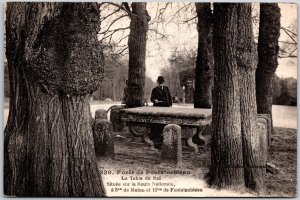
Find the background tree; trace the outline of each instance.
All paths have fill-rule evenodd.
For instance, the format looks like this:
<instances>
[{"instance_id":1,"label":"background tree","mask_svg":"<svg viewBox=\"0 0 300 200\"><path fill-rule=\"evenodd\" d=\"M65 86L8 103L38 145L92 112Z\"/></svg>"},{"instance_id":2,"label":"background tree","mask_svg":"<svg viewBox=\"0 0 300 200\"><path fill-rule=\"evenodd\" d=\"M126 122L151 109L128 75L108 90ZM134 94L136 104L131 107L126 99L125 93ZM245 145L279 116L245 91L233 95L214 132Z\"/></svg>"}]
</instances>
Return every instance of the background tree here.
<instances>
[{"instance_id":1,"label":"background tree","mask_svg":"<svg viewBox=\"0 0 300 200\"><path fill-rule=\"evenodd\" d=\"M191 74L194 74L195 69L196 51L193 49L174 49L169 59L168 58L169 64L169 66L161 69L161 73L166 79L166 83L168 86L170 90L171 95L174 96L181 97L182 87L180 77L180 72L185 70L190 71Z\"/></svg>"},{"instance_id":2,"label":"background tree","mask_svg":"<svg viewBox=\"0 0 300 200\"><path fill-rule=\"evenodd\" d=\"M253 141L258 142L256 131L256 112L255 89L254 83L256 66L254 62L255 58L255 51L252 32L251 15L251 4L232 4L216 3L214 6L214 29L213 42L215 66L214 75L213 110L213 116L212 123L213 129L211 141L211 164L209 184L218 188L231 188L240 189L246 187L255 191L260 191L264 190L264 165L259 147ZM254 166L260 166L260 169Z\"/></svg>"},{"instance_id":3,"label":"background tree","mask_svg":"<svg viewBox=\"0 0 300 200\"><path fill-rule=\"evenodd\" d=\"M125 86L125 81L127 80L128 74L128 60L123 59L119 58L113 58L110 56L106 56L105 63L104 73L104 77L100 83L100 85L97 90L93 93L93 100L106 100L104 99L109 98L115 101L120 101L123 97L123 90Z\"/></svg>"},{"instance_id":4,"label":"background tree","mask_svg":"<svg viewBox=\"0 0 300 200\"><path fill-rule=\"evenodd\" d=\"M100 83L100 85L97 90L93 93L93 100L104 100L107 98L109 98L115 101L121 101L123 97L123 92L125 85L125 81L127 80L128 76L128 58L127 61L124 57L120 57L122 56L112 58L111 56L106 56L105 63L104 73L104 77ZM151 78L149 78L146 74L145 81L145 86L144 90L145 94L145 97L150 97L151 90L154 85L154 84ZM112 86L114 86L113 90Z\"/></svg>"},{"instance_id":5,"label":"background tree","mask_svg":"<svg viewBox=\"0 0 300 200\"><path fill-rule=\"evenodd\" d=\"M195 88L194 101L194 108L211 108L212 104L212 94L211 94L213 82L213 60L212 37L212 11L210 7L210 3L195 3L198 20L197 26L198 36L198 46L196 68Z\"/></svg>"},{"instance_id":6,"label":"background tree","mask_svg":"<svg viewBox=\"0 0 300 200\"><path fill-rule=\"evenodd\" d=\"M278 66L278 60L277 62L279 48L278 43L278 39L280 35L280 9L277 3L260 3L260 22L259 27L258 50L258 64L256 72L256 90L257 108L257 112L261 114L270 114L271 120L272 122L272 91L273 93L272 84L273 78L276 70Z\"/></svg>"},{"instance_id":7,"label":"background tree","mask_svg":"<svg viewBox=\"0 0 300 200\"><path fill-rule=\"evenodd\" d=\"M102 180L96 162L92 133L90 109L89 103L90 93L96 89L103 75L103 59L102 50L96 34L100 28L98 7L96 3L39 3L11 2L7 4L6 19L6 54L8 65L10 84L10 102L8 122L4 132L4 194L11 196L104 196L104 190Z\"/></svg>"},{"instance_id":8,"label":"background tree","mask_svg":"<svg viewBox=\"0 0 300 200\"><path fill-rule=\"evenodd\" d=\"M282 85L281 83L282 79L280 78L275 74L274 73L273 82L273 87L272 85L273 93L273 99L272 97L273 101L272 104L276 104L275 98L276 99L279 95L280 97L281 89L281 85Z\"/></svg>"},{"instance_id":9,"label":"background tree","mask_svg":"<svg viewBox=\"0 0 300 200\"><path fill-rule=\"evenodd\" d=\"M130 24L132 12L132 5L126 2L120 3L112 3L109 2L105 3L101 3L100 6L101 12L103 13L101 17L102 27L103 27L99 35L102 43L106 44L106 51L113 59L117 57L124 56L128 55L128 43L125 43L128 41L130 29ZM161 39L165 39L169 36L160 31L165 21L163 17L164 13L170 4L171 3L151 3L151 9L156 11L153 20L149 21L149 26L147 34L147 39L149 40L156 41L157 45ZM148 56L153 56L152 52L148 52ZM153 52L156 48L150 47Z\"/></svg>"},{"instance_id":10,"label":"background tree","mask_svg":"<svg viewBox=\"0 0 300 200\"><path fill-rule=\"evenodd\" d=\"M128 40L129 54L129 59L128 82L128 89L129 97L126 103L127 107L136 107L144 105L144 96L145 74L145 63L147 34L150 18L146 9L147 3L132 3L132 12L130 15L131 20L130 25L130 32Z\"/></svg>"},{"instance_id":11,"label":"background tree","mask_svg":"<svg viewBox=\"0 0 300 200\"><path fill-rule=\"evenodd\" d=\"M279 77L275 76L273 80L273 104L281 105L296 106L297 106L297 80L293 78L289 78L281 79Z\"/></svg>"},{"instance_id":12,"label":"background tree","mask_svg":"<svg viewBox=\"0 0 300 200\"><path fill-rule=\"evenodd\" d=\"M116 3L102 3L101 6L106 12L108 8L116 8L112 11L108 11L107 15L101 19L107 24L108 24L100 34L103 38L100 40L107 42L108 50L108 54L110 54L112 59L115 60L117 56L123 56L129 53L128 80L130 98L128 99L127 106L134 107L144 105L144 95L149 93L149 87L153 87L153 83L145 74L146 44L148 29L158 35L164 37L164 35L159 33L156 28L149 28L150 17L146 9L146 3L135 3L129 4L125 2L120 4ZM128 37L128 44L123 44L123 43ZM129 26L127 25L128 21L131 22ZM120 21L124 22L121 26ZM115 25L119 23L119 27ZM127 33L129 29L131 33Z\"/></svg>"}]
</instances>

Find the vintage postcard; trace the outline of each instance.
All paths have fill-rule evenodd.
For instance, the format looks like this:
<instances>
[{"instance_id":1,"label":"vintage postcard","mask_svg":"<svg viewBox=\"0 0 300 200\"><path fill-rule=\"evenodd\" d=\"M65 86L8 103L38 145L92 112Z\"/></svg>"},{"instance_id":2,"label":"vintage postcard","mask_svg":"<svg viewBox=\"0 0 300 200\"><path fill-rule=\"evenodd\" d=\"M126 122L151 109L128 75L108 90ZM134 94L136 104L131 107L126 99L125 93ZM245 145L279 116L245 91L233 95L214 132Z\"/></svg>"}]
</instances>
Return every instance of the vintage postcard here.
<instances>
[{"instance_id":1,"label":"vintage postcard","mask_svg":"<svg viewBox=\"0 0 300 200\"><path fill-rule=\"evenodd\" d=\"M297 3L266 3L135 2L5 2L4 66L4 197L297 197Z\"/></svg>"}]
</instances>

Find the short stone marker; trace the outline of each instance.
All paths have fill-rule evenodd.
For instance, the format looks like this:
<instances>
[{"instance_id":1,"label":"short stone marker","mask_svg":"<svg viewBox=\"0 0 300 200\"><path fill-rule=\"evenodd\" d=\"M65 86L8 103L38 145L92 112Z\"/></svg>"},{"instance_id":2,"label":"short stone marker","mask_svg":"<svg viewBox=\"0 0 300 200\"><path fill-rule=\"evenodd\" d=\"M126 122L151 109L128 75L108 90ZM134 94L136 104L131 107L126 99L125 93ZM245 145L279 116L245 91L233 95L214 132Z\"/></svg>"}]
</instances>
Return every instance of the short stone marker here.
<instances>
[{"instance_id":1,"label":"short stone marker","mask_svg":"<svg viewBox=\"0 0 300 200\"><path fill-rule=\"evenodd\" d=\"M258 134L255 134L253 140L255 142L255 146L260 145L256 148L256 152L257 151L261 154L260 159L258 164L262 166L265 166L267 161L268 149L268 121L264 118L257 118L257 128Z\"/></svg>"},{"instance_id":2,"label":"short stone marker","mask_svg":"<svg viewBox=\"0 0 300 200\"><path fill-rule=\"evenodd\" d=\"M178 125L174 124L170 124L166 126L165 125L163 132L163 140L161 156L161 162L164 164L180 166L182 165L182 155L181 136L181 127Z\"/></svg>"},{"instance_id":3,"label":"short stone marker","mask_svg":"<svg viewBox=\"0 0 300 200\"><path fill-rule=\"evenodd\" d=\"M113 126L113 131L118 132L122 131L123 127L124 129L124 124L121 120L120 110L124 108L125 107L121 105L119 106L120 105L116 105L111 107L110 116L110 121L112 122Z\"/></svg>"},{"instance_id":4,"label":"short stone marker","mask_svg":"<svg viewBox=\"0 0 300 200\"><path fill-rule=\"evenodd\" d=\"M95 149L95 153L97 157L108 157L112 158L115 156L114 147L114 137L112 133L112 124L109 120L105 119L96 119L95 122L93 129L94 145Z\"/></svg>"},{"instance_id":5,"label":"short stone marker","mask_svg":"<svg viewBox=\"0 0 300 200\"><path fill-rule=\"evenodd\" d=\"M271 138L272 126L271 119L269 114L258 114L258 118L261 118L266 120L266 123L263 123L266 125L267 131L267 142L268 148L270 147L271 143Z\"/></svg>"},{"instance_id":6,"label":"short stone marker","mask_svg":"<svg viewBox=\"0 0 300 200\"><path fill-rule=\"evenodd\" d=\"M107 115L107 111L104 109L99 109L95 111L95 120L100 119L108 119Z\"/></svg>"}]
</instances>

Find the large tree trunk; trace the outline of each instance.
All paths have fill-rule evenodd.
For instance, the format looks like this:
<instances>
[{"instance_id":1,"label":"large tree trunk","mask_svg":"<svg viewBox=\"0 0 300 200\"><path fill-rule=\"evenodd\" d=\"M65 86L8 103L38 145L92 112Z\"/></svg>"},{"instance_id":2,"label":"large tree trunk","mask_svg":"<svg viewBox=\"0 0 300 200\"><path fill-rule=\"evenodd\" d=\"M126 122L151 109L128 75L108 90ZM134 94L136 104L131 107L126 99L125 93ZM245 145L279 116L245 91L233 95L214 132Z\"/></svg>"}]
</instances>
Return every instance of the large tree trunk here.
<instances>
[{"instance_id":1,"label":"large tree trunk","mask_svg":"<svg viewBox=\"0 0 300 200\"><path fill-rule=\"evenodd\" d=\"M195 89L194 98L194 108L212 108L212 97L213 75L213 58L212 35L212 12L210 7L210 3L195 3L198 19L197 29L198 31L198 49L196 67Z\"/></svg>"},{"instance_id":2,"label":"large tree trunk","mask_svg":"<svg viewBox=\"0 0 300 200\"><path fill-rule=\"evenodd\" d=\"M132 4L132 14L130 15L131 19L130 26L130 32L128 41L129 53L129 58L128 81L128 88L129 96L126 105L129 107L138 107L144 105L144 96L145 74L145 64L147 32L148 30L148 22L150 21L150 17L147 12L146 7L146 3L142 3L136 2Z\"/></svg>"},{"instance_id":3,"label":"large tree trunk","mask_svg":"<svg viewBox=\"0 0 300 200\"><path fill-rule=\"evenodd\" d=\"M264 179L266 168L266 162L264 153L259 146L260 142L260 137L258 132L256 118L257 120L257 112L255 90L255 74L257 62L257 52L255 48L253 34L253 30L251 18L251 4L239 4L238 16L238 27L237 25L238 34L237 39L237 63L239 70L239 79L241 114L241 125L243 149L243 162L245 186L250 189L259 192L264 192Z\"/></svg>"},{"instance_id":4,"label":"large tree trunk","mask_svg":"<svg viewBox=\"0 0 300 200\"><path fill-rule=\"evenodd\" d=\"M278 60L277 62L279 48L278 43L278 39L280 35L280 9L277 3L260 3L260 22L259 27L258 50L258 64L256 72L256 88L257 110L258 114L270 114L272 123L272 118L273 84L272 85L274 75L276 70L278 66Z\"/></svg>"},{"instance_id":5,"label":"large tree trunk","mask_svg":"<svg viewBox=\"0 0 300 200\"><path fill-rule=\"evenodd\" d=\"M243 166L243 159L241 133L240 95L239 86L239 78L237 62L235 58L236 54L236 43L238 31L237 28L237 22L238 4L214 4L214 29L213 42L215 66L214 75L213 109L212 123L213 129L211 143L211 171L210 184L215 187L220 188L224 188L228 187L237 188L244 186L244 169L240 166Z\"/></svg>"},{"instance_id":6,"label":"large tree trunk","mask_svg":"<svg viewBox=\"0 0 300 200\"><path fill-rule=\"evenodd\" d=\"M19 3L7 3L6 22L7 45L6 54L8 63L11 93L9 115L4 138L4 194L12 196L101 196L105 194L101 177L96 162L93 142L89 101L90 93L96 89L102 77L103 67L103 59L102 50L97 39L97 32L99 28L99 11L96 3Z\"/></svg>"},{"instance_id":7,"label":"large tree trunk","mask_svg":"<svg viewBox=\"0 0 300 200\"><path fill-rule=\"evenodd\" d=\"M211 147L212 155L212 165L210 173L210 184L215 187L222 188L232 188L239 189L246 187L258 192L264 191L264 187L265 155L262 155L256 121L257 115L256 110L255 87L255 76L256 62L251 20L251 4L215 4L214 9L214 13L215 17L213 42L215 59L215 68L213 112L213 130Z\"/></svg>"}]
</instances>

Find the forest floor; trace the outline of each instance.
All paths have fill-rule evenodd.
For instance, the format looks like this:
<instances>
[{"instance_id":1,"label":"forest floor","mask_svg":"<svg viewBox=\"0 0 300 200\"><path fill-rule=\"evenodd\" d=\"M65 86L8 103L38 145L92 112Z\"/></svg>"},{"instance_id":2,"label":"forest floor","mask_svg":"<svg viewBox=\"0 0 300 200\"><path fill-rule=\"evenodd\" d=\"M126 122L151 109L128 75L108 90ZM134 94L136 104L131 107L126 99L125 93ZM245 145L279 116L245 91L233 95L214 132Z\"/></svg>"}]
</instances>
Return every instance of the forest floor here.
<instances>
[{"instance_id":1,"label":"forest floor","mask_svg":"<svg viewBox=\"0 0 300 200\"><path fill-rule=\"evenodd\" d=\"M98 161L99 167L103 175L103 179L106 190L107 196L149 196L153 197L158 196L195 197L224 197L259 196L259 195L245 191L236 192L228 190L216 190L208 187L205 181L205 176L208 171L210 163L210 149L209 140L210 136L206 134L207 144L203 146L199 146L199 153L195 154L189 147L183 146L183 163L181 167L175 167L164 165L160 163L161 151L156 151L150 150L146 144L138 142L132 142L129 133L125 132L120 133L116 133L115 150L115 159L103 159ZM269 150L268 161L279 168L279 173L275 174L267 173L265 181L266 187L266 193L260 196L277 197L296 197L297 171L297 133L296 129L286 128L274 128L275 133L271 138L271 145ZM174 174L175 170L183 174ZM126 137L120 137L121 134Z\"/></svg>"},{"instance_id":2,"label":"forest floor","mask_svg":"<svg viewBox=\"0 0 300 200\"><path fill-rule=\"evenodd\" d=\"M192 150L187 147L183 146L183 162L182 166L176 168L160 164L161 151L152 151L145 144L136 142L131 142L131 137L127 130L120 133L113 133L116 135L121 135L126 137L116 137L115 148L115 159L104 159L99 161L99 166L103 174L103 180L108 196L149 196L153 197L158 196L205 197L226 197L259 196L259 195L240 190L236 192L224 189L220 190L216 190L209 187L206 183L204 178L208 171L210 163L210 138L209 134L205 136L207 143L203 146L199 146L199 153L195 154ZM265 183L266 187L266 192L260 196L275 197L295 197L297 194L297 107L272 105L274 133L271 137L271 141L268 158L268 162L279 168L279 174L266 173ZM150 190L148 186L136 186L139 181L146 184L149 180L145 180L147 176L150 176ZM99 104L95 102L91 105L92 113L99 108ZM122 183L120 190L116 189L113 183ZM171 174L174 169L187 174ZM164 187L156 187L157 182L170 186ZM144 180L130 180L131 176L136 176ZM101 108L107 109L108 104L101 104ZM185 106L190 107L193 105L175 105L173 106ZM157 175L162 180L154 180ZM190 189L183 192L180 188ZM145 190L135 190L135 188ZM162 192L158 189L162 188ZM174 189L178 189L176 193ZM105 174L107 172L112 174Z\"/></svg>"},{"instance_id":3,"label":"forest floor","mask_svg":"<svg viewBox=\"0 0 300 200\"><path fill-rule=\"evenodd\" d=\"M216 190L208 187L204 178L208 171L210 163L210 154L209 135L206 136L207 140L207 144L203 146L199 146L199 153L195 154L190 148L183 146L183 163L181 167L173 167L164 165L160 163L161 151L156 151L150 150L148 146L140 142L132 142L131 137L126 128L124 132L114 132L115 138L115 158L98 160L99 169L102 174L107 196L138 196L159 197L163 196L190 197L227 197L254 196L258 195L244 191ZM297 107L281 106L273 106L273 120L275 133L271 137L271 145L269 150L268 161L279 168L279 173L275 174L267 173L265 181L266 187L266 193L262 196L275 197L296 197L297 186ZM93 116L95 110L100 108L106 109L113 105L120 104L120 102L91 102L91 109ZM4 102L4 111L3 120L5 126L8 115L8 102Z\"/></svg>"}]
</instances>

